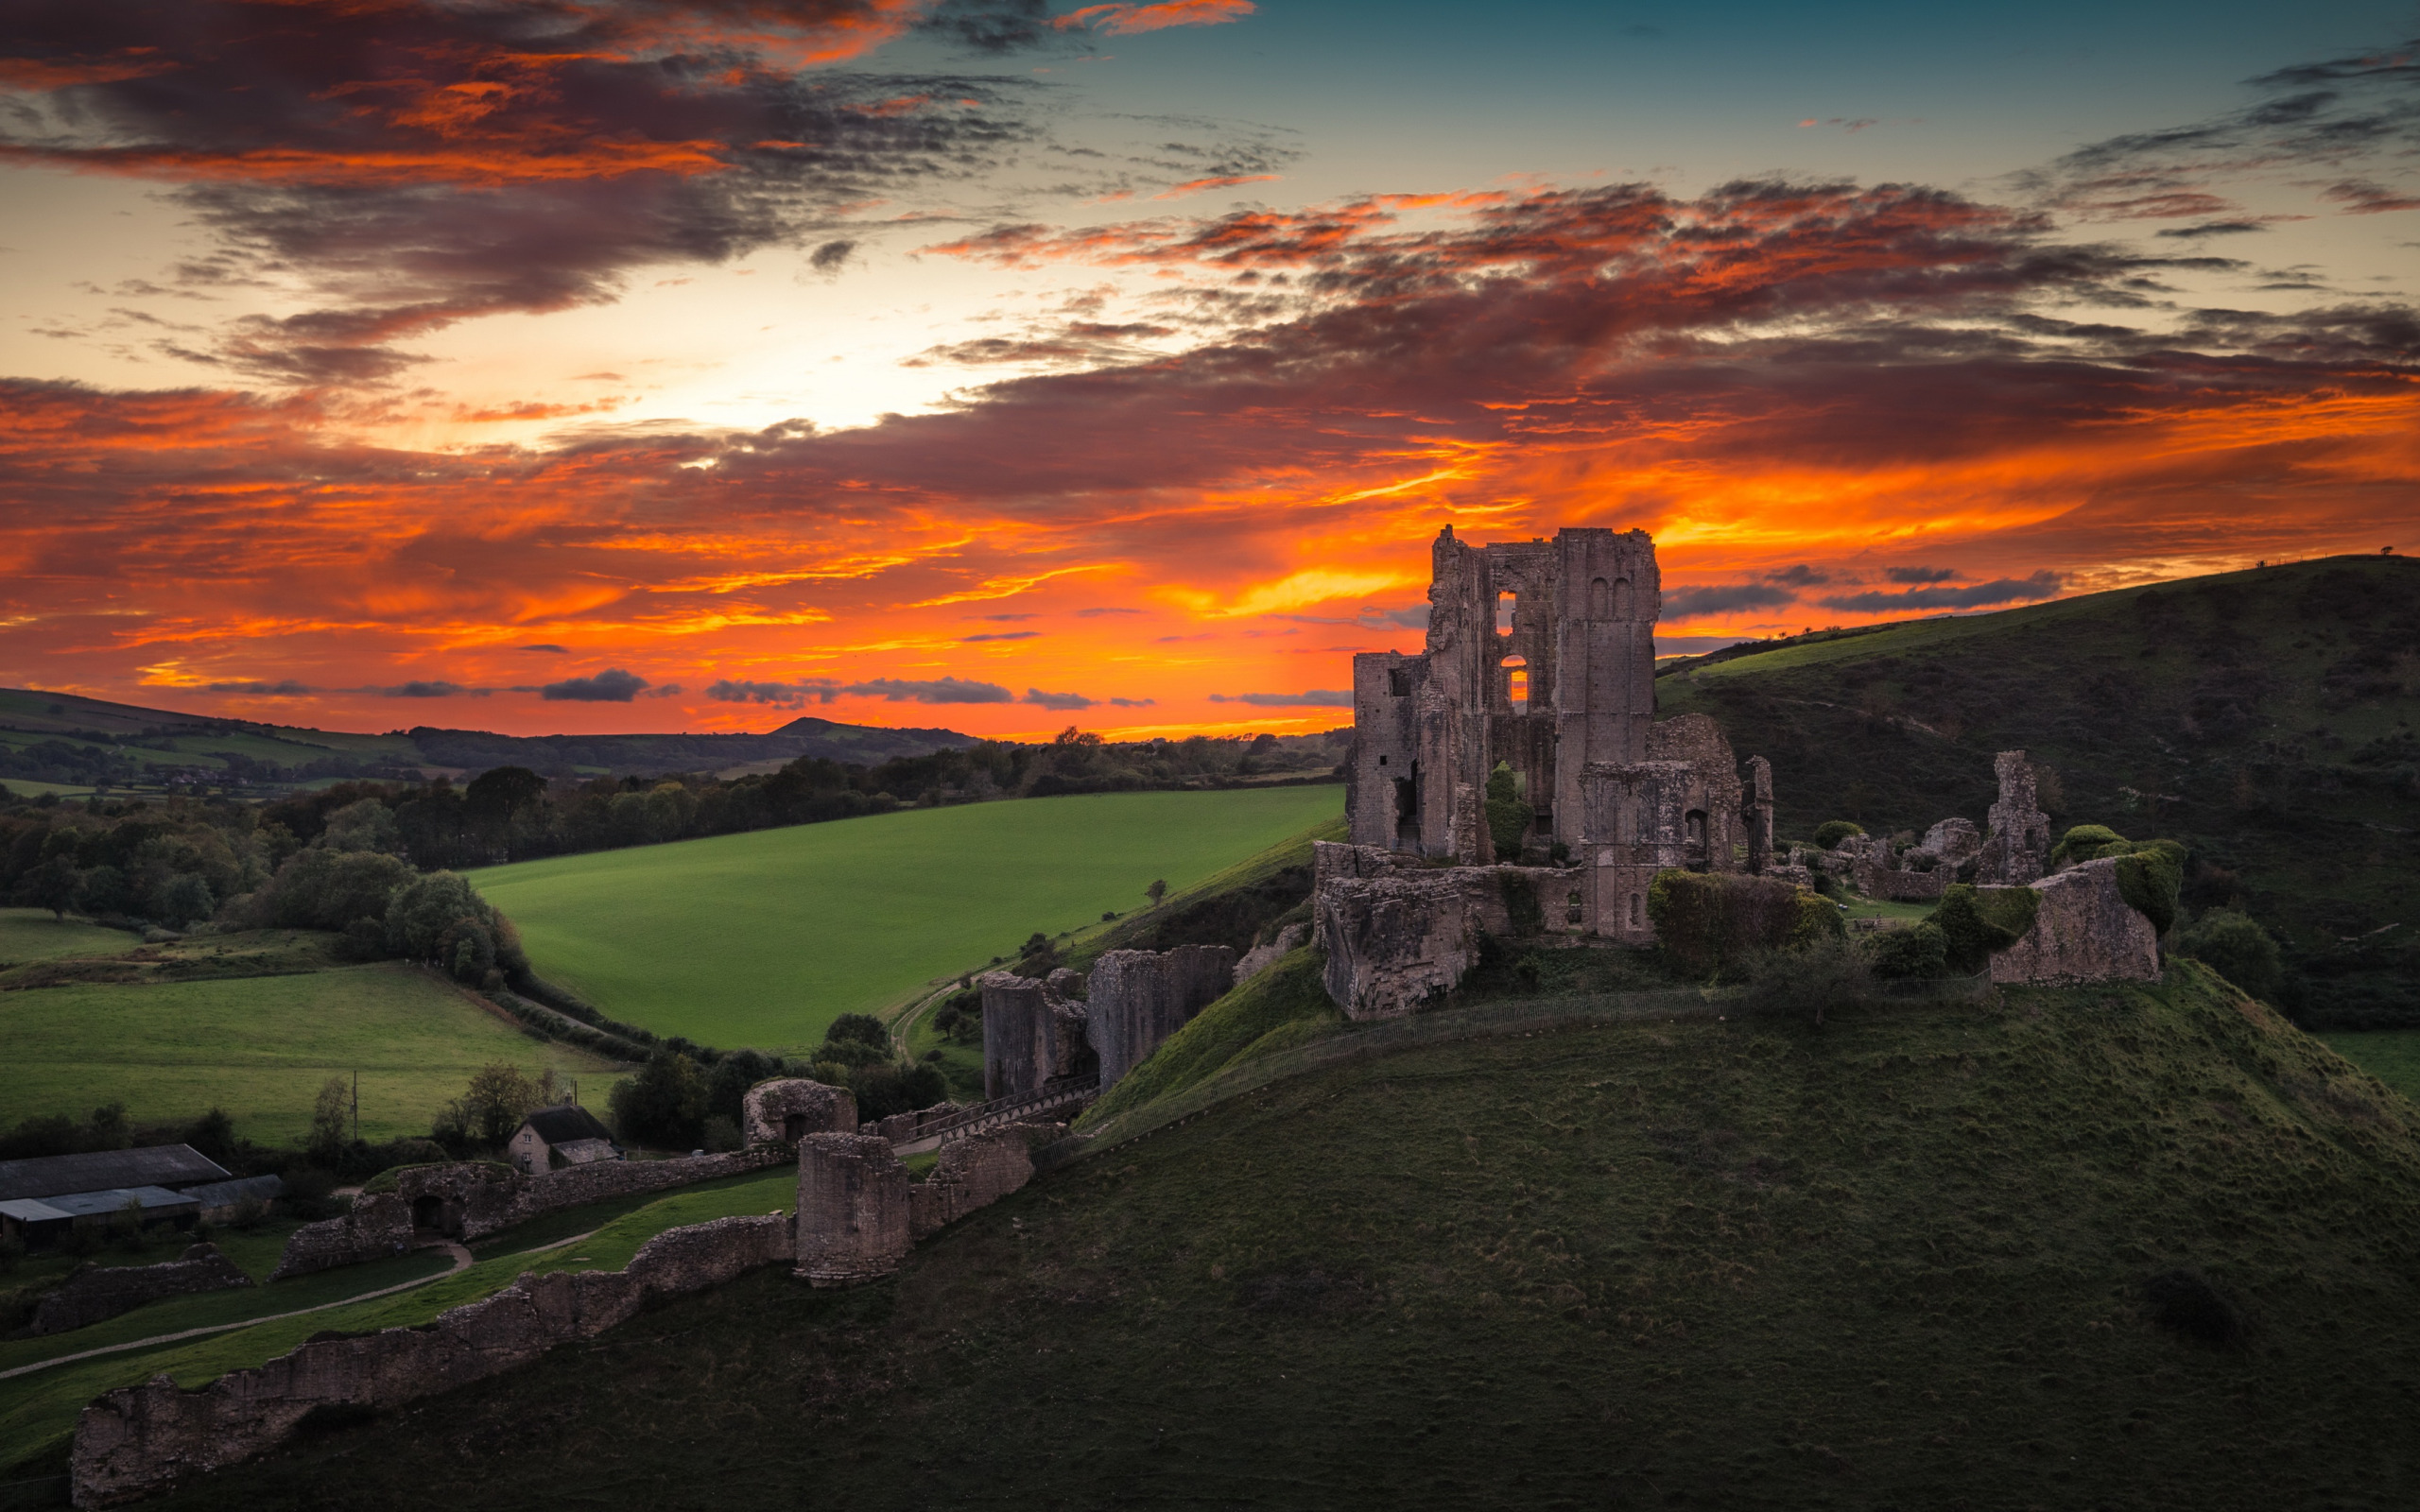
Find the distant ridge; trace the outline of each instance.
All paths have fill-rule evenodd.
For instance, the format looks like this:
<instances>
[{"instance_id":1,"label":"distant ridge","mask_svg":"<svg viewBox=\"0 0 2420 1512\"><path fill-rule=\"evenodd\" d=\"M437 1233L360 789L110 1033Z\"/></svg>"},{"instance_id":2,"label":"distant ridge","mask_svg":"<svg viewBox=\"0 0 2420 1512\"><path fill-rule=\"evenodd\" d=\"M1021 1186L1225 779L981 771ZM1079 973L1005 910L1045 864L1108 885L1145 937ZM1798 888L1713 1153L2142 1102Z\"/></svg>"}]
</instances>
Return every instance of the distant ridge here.
<instances>
[{"instance_id":1,"label":"distant ridge","mask_svg":"<svg viewBox=\"0 0 2420 1512\"><path fill-rule=\"evenodd\" d=\"M0 777L63 784L107 782L121 786L189 776L268 784L338 777L417 778L431 768L473 773L498 765L521 765L553 775L621 776L717 770L811 757L865 765L977 744L977 737L940 728L889 729L803 716L769 733L574 734L515 736L488 731L423 727L383 734L335 731L183 713L32 689L0 689Z\"/></svg>"}]
</instances>

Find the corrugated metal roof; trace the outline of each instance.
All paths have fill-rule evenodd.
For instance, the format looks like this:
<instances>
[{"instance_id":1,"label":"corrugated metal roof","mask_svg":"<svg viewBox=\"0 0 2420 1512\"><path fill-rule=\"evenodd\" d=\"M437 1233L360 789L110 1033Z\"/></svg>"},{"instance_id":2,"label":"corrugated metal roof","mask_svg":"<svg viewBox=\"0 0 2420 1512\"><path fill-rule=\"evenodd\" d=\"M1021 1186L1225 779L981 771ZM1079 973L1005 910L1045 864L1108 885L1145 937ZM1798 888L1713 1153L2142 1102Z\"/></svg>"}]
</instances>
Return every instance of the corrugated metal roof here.
<instances>
[{"instance_id":1,"label":"corrugated metal roof","mask_svg":"<svg viewBox=\"0 0 2420 1512\"><path fill-rule=\"evenodd\" d=\"M274 1198L284 1194L282 1177L274 1173L247 1178L240 1178L185 1189L185 1195L199 1201L205 1207L227 1206L249 1197Z\"/></svg>"},{"instance_id":2,"label":"corrugated metal roof","mask_svg":"<svg viewBox=\"0 0 2420 1512\"><path fill-rule=\"evenodd\" d=\"M121 1150L0 1161L0 1200L44 1198L58 1194L149 1186L177 1187L228 1179L231 1174L184 1143Z\"/></svg>"},{"instance_id":3,"label":"corrugated metal roof","mask_svg":"<svg viewBox=\"0 0 2420 1512\"><path fill-rule=\"evenodd\" d=\"M113 1214L123 1210L131 1199L148 1215L162 1210L191 1209L199 1206L190 1195L156 1186L143 1186L131 1188L102 1190L78 1194L54 1194L39 1200L39 1205L69 1217Z\"/></svg>"}]
</instances>

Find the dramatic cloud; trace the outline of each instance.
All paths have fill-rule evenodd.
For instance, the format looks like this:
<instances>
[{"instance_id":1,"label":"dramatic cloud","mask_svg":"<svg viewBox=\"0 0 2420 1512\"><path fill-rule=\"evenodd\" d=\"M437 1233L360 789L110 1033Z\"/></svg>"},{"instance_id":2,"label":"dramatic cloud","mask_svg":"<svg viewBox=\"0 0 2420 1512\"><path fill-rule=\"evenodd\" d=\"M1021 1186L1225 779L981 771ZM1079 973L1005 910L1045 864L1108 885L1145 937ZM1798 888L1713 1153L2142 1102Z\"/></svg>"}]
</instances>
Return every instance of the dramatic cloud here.
<instances>
[{"instance_id":1,"label":"dramatic cloud","mask_svg":"<svg viewBox=\"0 0 2420 1512\"><path fill-rule=\"evenodd\" d=\"M1259 693L1234 695L1211 694L1208 700L1214 703L1236 703L1259 707L1351 707L1354 701L1351 690L1314 690L1297 694L1276 694Z\"/></svg>"},{"instance_id":2,"label":"dramatic cloud","mask_svg":"<svg viewBox=\"0 0 2420 1512\"><path fill-rule=\"evenodd\" d=\"M1056 18L1053 24L1061 29L1092 29L1107 35L1127 35L1177 26L1212 26L1238 21L1255 12L1254 0L1158 0L1154 3L1115 3L1087 6Z\"/></svg>"},{"instance_id":3,"label":"dramatic cloud","mask_svg":"<svg viewBox=\"0 0 2420 1512\"><path fill-rule=\"evenodd\" d=\"M302 276L321 303L295 314L242 316L200 346L164 337L164 349L257 379L307 384L366 383L392 377L420 360L400 345L469 318L555 311L614 300L629 270L664 262L717 263L800 233L907 183L968 176L1033 137L1013 80L799 70L857 56L916 24L919 8L903 0L818 0L814 5L600 5L518 0L474 6L255 0L150 0L103 8L55 0L12 8L0 69L20 89L0 122L0 159L162 180L221 240L221 251L182 269L185 284L200 290L269 272ZM956 5L937 26L967 36L1017 7ZM833 238L810 261L837 272L854 243Z\"/></svg>"},{"instance_id":4,"label":"dramatic cloud","mask_svg":"<svg viewBox=\"0 0 2420 1512\"><path fill-rule=\"evenodd\" d=\"M1884 571L1884 576L1890 581L1905 585L1928 585L1949 581L1960 576L1954 569L1937 568L1911 565L1888 567Z\"/></svg>"},{"instance_id":5,"label":"dramatic cloud","mask_svg":"<svg viewBox=\"0 0 2420 1512\"><path fill-rule=\"evenodd\" d=\"M945 677L932 680L872 679L848 685L847 692L875 696L891 702L914 702L927 704L983 704L1011 702L1014 697L1008 688L986 682Z\"/></svg>"},{"instance_id":6,"label":"dramatic cloud","mask_svg":"<svg viewBox=\"0 0 2420 1512\"><path fill-rule=\"evenodd\" d=\"M378 689L380 696L391 698L433 698L464 696L487 696L492 690L466 686L447 680L413 680ZM613 697L609 695L560 693L550 691L543 695L547 697ZM630 695L625 694L620 696L626 700ZM606 677L616 676L609 672Z\"/></svg>"},{"instance_id":7,"label":"dramatic cloud","mask_svg":"<svg viewBox=\"0 0 2420 1512\"><path fill-rule=\"evenodd\" d=\"M592 677L571 679L544 685L540 689L541 696L547 701L610 702L629 702L648 686L648 679L619 669L609 669Z\"/></svg>"},{"instance_id":8,"label":"dramatic cloud","mask_svg":"<svg viewBox=\"0 0 2420 1512\"><path fill-rule=\"evenodd\" d=\"M1029 687L1022 702L1054 710L1069 711L1095 707L1099 701L1077 693L1053 693Z\"/></svg>"},{"instance_id":9,"label":"dramatic cloud","mask_svg":"<svg viewBox=\"0 0 2420 1512\"><path fill-rule=\"evenodd\" d=\"M272 682L241 680L210 682L202 685L204 692L245 695L251 696L291 697L307 696L318 691L299 681L287 679Z\"/></svg>"},{"instance_id":10,"label":"dramatic cloud","mask_svg":"<svg viewBox=\"0 0 2420 1512\"><path fill-rule=\"evenodd\" d=\"M833 703L841 692L840 684L828 679L816 679L793 683L721 679L710 684L705 691L705 697L721 702L764 704L786 708L801 707L811 701L825 704Z\"/></svg>"},{"instance_id":11,"label":"dramatic cloud","mask_svg":"<svg viewBox=\"0 0 2420 1512\"><path fill-rule=\"evenodd\" d=\"M2004 578L1962 587L1916 588L1901 593L1869 592L1825 598L1820 601L1828 608L1862 613L1890 614L1912 610L1973 609L2037 601L2058 595L2063 586L2057 574L2046 570L2022 579Z\"/></svg>"},{"instance_id":12,"label":"dramatic cloud","mask_svg":"<svg viewBox=\"0 0 2420 1512\"><path fill-rule=\"evenodd\" d=\"M547 644L538 644L520 646L521 651L558 654L568 654L568 648L562 645Z\"/></svg>"},{"instance_id":13,"label":"dramatic cloud","mask_svg":"<svg viewBox=\"0 0 2420 1512\"><path fill-rule=\"evenodd\" d=\"M1772 607L1793 602L1796 594L1789 588L1761 583L1754 584L1716 585L1666 591L1663 594L1663 610L1666 616L1680 617L1726 612L1745 609Z\"/></svg>"},{"instance_id":14,"label":"dramatic cloud","mask_svg":"<svg viewBox=\"0 0 2420 1512\"><path fill-rule=\"evenodd\" d=\"M1037 638L1041 631L1021 631L979 633L961 638L967 643L1020 641Z\"/></svg>"},{"instance_id":15,"label":"dramatic cloud","mask_svg":"<svg viewBox=\"0 0 2420 1512\"><path fill-rule=\"evenodd\" d=\"M1832 580L1831 573L1814 567L1810 564L1801 563L1764 575L1765 582L1798 588L1826 584Z\"/></svg>"},{"instance_id":16,"label":"dramatic cloud","mask_svg":"<svg viewBox=\"0 0 2420 1512\"><path fill-rule=\"evenodd\" d=\"M1155 706L1158 700L1151 698L1143 698L1113 697L1105 701L1112 706L1123 708L1139 708Z\"/></svg>"}]
</instances>

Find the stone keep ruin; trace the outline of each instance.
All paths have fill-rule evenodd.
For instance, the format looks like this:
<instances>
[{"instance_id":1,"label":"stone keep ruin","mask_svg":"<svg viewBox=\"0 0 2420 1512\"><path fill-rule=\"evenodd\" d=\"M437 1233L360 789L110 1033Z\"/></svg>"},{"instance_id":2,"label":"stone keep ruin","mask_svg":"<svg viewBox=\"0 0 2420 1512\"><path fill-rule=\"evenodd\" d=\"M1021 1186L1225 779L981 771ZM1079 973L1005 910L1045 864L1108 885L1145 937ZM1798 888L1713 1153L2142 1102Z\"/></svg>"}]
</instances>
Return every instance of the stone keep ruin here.
<instances>
[{"instance_id":1,"label":"stone keep ruin","mask_svg":"<svg viewBox=\"0 0 2420 1512\"><path fill-rule=\"evenodd\" d=\"M1475 963L1481 936L1544 936L1646 946L1656 939L1647 902L1656 874L1670 869L1771 877L1809 888L1812 864L1845 874L1867 897L1911 902L1938 899L1962 873L1984 887L2048 889L2036 934L1993 965L1998 980L2113 979L2157 975L2155 935L2100 878L2045 879L2050 835L2024 751L1998 754L1999 793L1984 832L1963 817L1945 818L1905 852L1884 839L1857 837L1832 852L1775 855L1772 768L1761 756L1740 764L1719 725L1701 714L1656 720L1652 638L1662 601L1653 541L1643 532L1565 527L1552 539L1472 547L1445 527L1433 543L1429 628L1422 654L1361 653L1354 659L1355 740L1347 769L1350 845L1316 845L1315 911L1328 992L1352 1019L1395 1017L1457 986ZM1508 770L1531 816L1516 837L1517 805L1491 824L1488 785L1499 766Z\"/></svg>"},{"instance_id":2,"label":"stone keep ruin","mask_svg":"<svg viewBox=\"0 0 2420 1512\"><path fill-rule=\"evenodd\" d=\"M1232 988L1238 980L1236 954L1227 946L1186 945L1164 952L1116 950L1099 956L1089 978L1063 967L1038 980L995 971L981 977L986 1102L1038 1097L1056 1088L1105 1091L1201 1010Z\"/></svg>"},{"instance_id":3,"label":"stone keep ruin","mask_svg":"<svg viewBox=\"0 0 2420 1512\"><path fill-rule=\"evenodd\" d=\"M1637 944L1653 940L1645 898L1655 872L1669 868L1762 873L1772 860L1771 768L1755 758L1745 776L1719 725L1700 715L1655 721L1653 634L1662 600L1653 541L1645 532L1567 527L1547 541L1469 546L1445 527L1434 543L1429 627L1423 654L1362 653L1354 658L1355 735L1346 796L1352 844L1416 859L1478 867L1551 857L1579 867L1579 920L1582 932ZM1535 816L1517 854L1499 855L1485 812L1488 777L1499 764L1509 768Z\"/></svg>"}]
</instances>

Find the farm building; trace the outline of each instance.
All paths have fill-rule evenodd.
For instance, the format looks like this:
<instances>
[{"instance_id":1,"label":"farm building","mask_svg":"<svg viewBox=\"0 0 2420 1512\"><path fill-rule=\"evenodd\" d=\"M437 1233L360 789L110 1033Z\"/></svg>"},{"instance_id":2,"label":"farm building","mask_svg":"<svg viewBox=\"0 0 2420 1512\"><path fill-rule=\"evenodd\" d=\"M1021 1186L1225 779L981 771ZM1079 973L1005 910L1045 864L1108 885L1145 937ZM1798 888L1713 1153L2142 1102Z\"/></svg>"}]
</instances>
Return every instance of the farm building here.
<instances>
[{"instance_id":1,"label":"farm building","mask_svg":"<svg viewBox=\"0 0 2420 1512\"><path fill-rule=\"evenodd\" d=\"M526 1174L538 1175L560 1167L620 1159L610 1131L594 1115L575 1104L543 1108L531 1113L507 1143L511 1165Z\"/></svg>"},{"instance_id":2,"label":"farm building","mask_svg":"<svg viewBox=\"0 0 2420 1512\"><path fill-rule=\"evenodd\" d=\"M179 1144L0 1161L0 1235L34 1247L52 1244L76 1228L101 1226L130 1207L139 1211L144 1224L165 1222L190 1227L204 1207L195 1189L230 1180L230 1173L187 1145Z\"/></svg>"}]
</instances>

